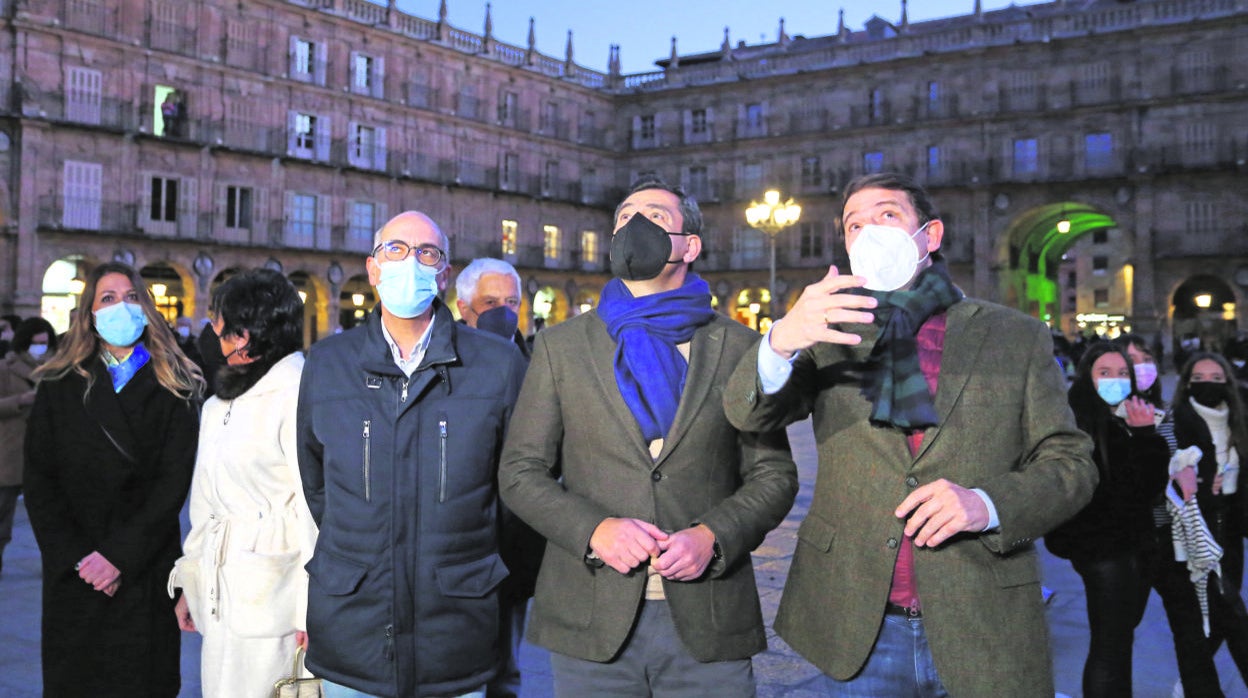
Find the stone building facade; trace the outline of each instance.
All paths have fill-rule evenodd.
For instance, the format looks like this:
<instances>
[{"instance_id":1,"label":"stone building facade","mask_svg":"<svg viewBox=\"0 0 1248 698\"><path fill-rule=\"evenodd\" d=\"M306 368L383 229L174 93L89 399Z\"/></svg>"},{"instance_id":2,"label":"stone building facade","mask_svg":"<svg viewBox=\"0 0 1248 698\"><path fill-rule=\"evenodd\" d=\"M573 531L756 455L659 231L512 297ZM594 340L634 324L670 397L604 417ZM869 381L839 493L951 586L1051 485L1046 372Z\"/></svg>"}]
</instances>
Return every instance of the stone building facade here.
<instances>
[{"instance_id":1,"label":"stone building facade","mask_svg":"<svg viewBox=\"0 0 1248 698\"><path fill-rule=\"evenodd\" d=\"M487 254L512 260L525 283L523 326L542 316L554 323L593 305L605 279L613 207L632 178L649 171L682 184L701 201L708 226L698 271L709 278L720 310L755 326L777 316L830 264L848 265L837 229L840 187L861 172L901 169L929 187L947 223L945 255L966 292L1023 308L1066 332L1112 325L1218 341L1245 326L1238 311L1248 284L1248 203L1244 196L1248 153L1248 0L1103 0L1047 3L914 23L873 18L863 29L810 38L780 33L772 44L725 43L718 52L681 56L676 49L650 73L621 75L615 48L603 73L575 63L571 33L561 58L526 47L495 41L487 6L481 33L451 27L444 17L423 19L365 0L0 0L0 166L7 175L0 197L0 310L57 315L75 303L69 281L100 260L123 259L143 269L170 314L203 318L207 291L233 269L264 264L286 271L308 298L308 341L355 321L373 301L362 268L375 229L391 214L412 208L428 211L450 236L456 266ZM772 187L803 204L802 220L776 237L777 298L768 294L769 239L745 224L744 207Z\"/></svg>"}]
</instances>

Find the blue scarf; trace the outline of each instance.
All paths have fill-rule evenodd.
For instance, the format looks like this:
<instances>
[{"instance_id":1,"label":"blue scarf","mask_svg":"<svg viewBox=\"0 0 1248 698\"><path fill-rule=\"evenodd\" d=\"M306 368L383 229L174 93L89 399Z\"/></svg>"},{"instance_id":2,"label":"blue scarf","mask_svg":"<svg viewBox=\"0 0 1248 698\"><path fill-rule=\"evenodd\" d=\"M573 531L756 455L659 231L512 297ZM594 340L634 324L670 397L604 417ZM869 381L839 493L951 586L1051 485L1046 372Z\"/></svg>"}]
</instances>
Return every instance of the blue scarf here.
<instances>
[{"instance_id":1,"label":"blue scarf","mask_svg":"<svg viewBox=\"0 0 1248 698\"><path fill-rule=\"evenodd\" d=\"M107 369L110 375L115 393L120 393L125 386L142 367L147 364L151 356L141 341L134 346L131 353L125 360L118 362L105 352L105 361Z\"/></svg>"},{"instance_id":2,"label":"blue scarf","mask_svg":"<svg viewBox=\"0 0 1248 698\"><path fill-rule=\"evenodd\" d=\"M690 272L681 288L635 298L620 279L612 278L604 288L597 311L617 345L614 361L615 376L622 397L635 418L647 442L664 437L674 421L687 372L688 362L677 348L678 344L690 341L696 330L714 318L708 283Z\"/></svg>"}]
</instances>

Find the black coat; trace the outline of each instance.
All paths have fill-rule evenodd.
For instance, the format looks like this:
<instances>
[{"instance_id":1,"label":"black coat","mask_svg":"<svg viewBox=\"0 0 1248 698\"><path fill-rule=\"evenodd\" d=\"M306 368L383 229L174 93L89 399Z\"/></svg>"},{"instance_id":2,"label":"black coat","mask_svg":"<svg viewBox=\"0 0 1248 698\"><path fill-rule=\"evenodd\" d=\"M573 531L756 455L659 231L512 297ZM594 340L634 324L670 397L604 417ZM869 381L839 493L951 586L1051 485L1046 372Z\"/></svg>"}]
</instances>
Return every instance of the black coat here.
<instances>
[{"instance_id":1,"label":"black coat","mask_svg":"<svg viewBox=\"0 0 1248 698\"><path fill-rule=\"evenodd\" d=\"M435 302L436 317L425 357L409 379L398 369L382 333L380 311L375 311L364 325L323 340L312 346L303 372L298 410L299 464L308 505L320 529L309 571L307 667L315 674L376 696L457 695L481 686L493 676L498 658L499 584L508 573L499 548L500 510L496 481L499 452L526 367L517 347L499 337L459 325L440 302Z\"/></svg>"},{"instance_id":2,"label":"black coat","mask_svg":"<svg viewBox=\"0 0 1248 698\"><path fill-rule=\"evenodd\" d=\"M42 660L45 696L173 697L180 690L179 631L165 582L180 551L179 513L190 486L197 444L198 420L195 404L176 397L159 384L149 361L117 395L102 361L89 362L95 380L84 403L87 380L73 371L60 379L40 383L26 434L25 500L43 562ZM114 598L94 590L79 578L74 564L96 550L121 571L121 584Z\"/></svg>"}]
</instances>

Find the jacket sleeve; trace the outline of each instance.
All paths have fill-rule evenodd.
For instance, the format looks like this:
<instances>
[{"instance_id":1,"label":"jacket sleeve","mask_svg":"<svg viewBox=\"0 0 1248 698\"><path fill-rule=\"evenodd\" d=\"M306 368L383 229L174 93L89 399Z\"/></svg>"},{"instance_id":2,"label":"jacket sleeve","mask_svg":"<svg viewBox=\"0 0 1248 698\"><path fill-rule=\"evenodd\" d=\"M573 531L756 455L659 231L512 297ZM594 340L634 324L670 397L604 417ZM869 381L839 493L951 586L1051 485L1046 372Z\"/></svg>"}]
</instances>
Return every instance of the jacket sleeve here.
<instances>
[{"instance_id":1,"label":"jacket sleeve","mask_svg":"<svg viewBox=\"0 0 1248 698\"><path fill-rule=\"evenodd\" d=\"M1035 322L1031 339L1019 336L1017 340L1028 352L1020 358L1024 369L1022 411L1020 415L1022 458L1017 467L976 485L988 494L997 510L1000 524L997 530L981 536L981 540L990 550L1002 554L1030 543L1074 515L1090 501L1099 478L1096 467L1091 458L1091 439L1078 428L1067 402L1065 380L1052 356L1052 340L1047 328Z\"/></svg>"},{"instance_id":2,"label":"jacket sleeve","mask_svg":"<svg viewBox=\"0 0 1248 698\"><path fill-rule=\"evenodd\" d=\"M591 536L598 525L613 514L587 498L566 490L559 482L560 470L559 455L564 432L557 380L552 367L550 349L544 335L538 333L533 356L514 410L521 417L511 423L503 451L499 471L500 493L505 505L552 543L578 556L586 554Z\"/></svg>"},{"instance_id":3,"label":"jacket sleeve","mask_svg":"<svg viewBox=\"0 0 1248 698\"><path fill-rule=\"evenodd\" d=\"M54 422L54 407L48 384L44 383L38 388L35 402L28 420L25 441L25 466L23 476L23 494L28 513L48 574L58 574L72 567L94 549L89 536L81 528L67 501L67 496L62 486L54 445L57 438Z\"/></svg>"},{"instance_id":4,"label":"jacket sleeve","mask_svg":"<svg viewBox=\"0 0 1248 698\"><path fill-rule=\"evenodd\" d=\"M199 425L196 403L170 396L168 410L163 424L160 445L152 466L157 473L141 506L99 543L98 551L122 572L123 576L134 576L150 568L162 550L163 542L161 532L172 521L176 522L187 496L193 475Z\"/></svg>"},{"instance_id":5,"label":"jacket sleeve","mask_svg":"<svg viewBox=\"0 0 1248 698\"><path fill-rule=\"evenodd\" d=\"M1154 498L1162 494L1169 479L1169 447L1165 439L1152 424L1142 427L1130 427L1127 454L1128 462L1135 471L1132 481L1137 485L1141 494L1150 499Z\"/></svg>"},{"instance_id":6,"label":"jacket sleeve","mask_svg":"<svg viewBox=\"0 0 1248 698\"><path fill-rule=\"evenodd\" d=\"M813 379L814 361L810 351L802 351L793 363L793 370L788 380L780 390L771 394L765 394L760 382L758 367L758 355L763 339L759 339L743 356L728 380L723 399L725 414L732 425L743 431L757 432L781 430L788 425L809 416L812 411L816 383Z\"/></svg>"},{"instance_id":7,"label":"jacket sleeve","mask_svg":"<svg viewBox=\"0 0 1248 698\"><path fill-rule=\"evenodd\" d=\"M315 368L317 353L314 347L305 363L301 378L297 405L296 428L296 455L304 497L314 524L319 527L324 513L324 475L323 458L324 448L315 435L312 422L315 376Z\"/></svg>"},{"instance_id":8,"label":"jacket sleeve","mask_svg":"<svg viewBox=\"0 0 1248 698\"><path fill-rule=\"evenodd\" d=\"M781 430L761 433L742 432L738 437L741 451L740 474L742 485L729 497L721 501L699 518L699 522L708 526L714 534L722 556L713 562L709 569L710 576L717 577L736 566L742 560L748 560L751 552L761 544L767 533L779 525L791 509L799 487L796 465L793 461L786 432Z\"/></svg>"},{"instance_id":9,"label":"jacket sleeve","mask_svg":"<svg viewBox=\"0 0 1248 698\"><path fill-rule=\"evenodd\" d=\"M318 532L317 526L309 509L303 488L298 449L297 408L299 391L291 390L282 394L282 402L278 407L283 412L278 435L279 445L283 454L294 495L295 526L294 537L299 547L298 566L292 571L295 578L288 592L296 595L296 630L306 630L306 614L308 591L308 575L304 568L312 557Z\"/></svg>"},{"instance_id":10,"label":"jacket sleeve","mask_svg":"<svg viewBox=\"0 0 1248 698\"><path fill-rule=\"evenodd\" d=\"M169 578L168 586L171 596L175 588L192 589L191 594L199 593L196 587L199 580L199 561L201 557L204 539L206 519L208 514L207 497L208 480L207 467L198 452L203 446L204 441L202 437L197 448L196 466L192 479L189 500L189 516L190 530L182 546L182 556L175 563Z\"/></svg>"}]
</instances>

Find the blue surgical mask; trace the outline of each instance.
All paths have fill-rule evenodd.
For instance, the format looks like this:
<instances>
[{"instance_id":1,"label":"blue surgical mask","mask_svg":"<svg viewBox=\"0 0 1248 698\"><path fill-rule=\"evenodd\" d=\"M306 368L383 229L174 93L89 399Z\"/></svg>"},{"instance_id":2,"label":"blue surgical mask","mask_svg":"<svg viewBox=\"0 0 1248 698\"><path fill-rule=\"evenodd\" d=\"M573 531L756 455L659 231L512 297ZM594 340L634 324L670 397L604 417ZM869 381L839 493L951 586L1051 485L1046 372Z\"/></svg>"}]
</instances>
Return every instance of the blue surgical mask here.
<instances>
[{"instance_id":1,"label":"blue surgical mask","mask_svg":"<svg viewBox=\"0 0 1248 698\"><path fill-rule=\"evenodd\" d=\"M127 302L119 302L94 312L96 333L107 343L116 347L130 347L138 341L148 323L147 317L140 305Z\"/></svg>"},{"instance_id":2,"label":"blue surgical mask","mask_svg":"<svg viewBox=\"0 0 1248 698\"><path fill-rule=\"evenodd\" d=\"M438 293L437 270L432 267L419 263L413 255L400 261L379 263L380 275L377 287L382 305L388 312L396 317L406 319L414 318L427 310Z\"/></svg>"},{"instance_id":3,"label":"blue surgical mask","mask_svg":"<svg viewBox=\"0 0 1248 698\"><path fill-rule=\"evenodd\" d=\"M1131 394L1131 383L1129 378L1102 378L1097 381L1097 393L1103 400L1111 406L1116 406L1125 400Z\"/></svg>"}]
</instances>

